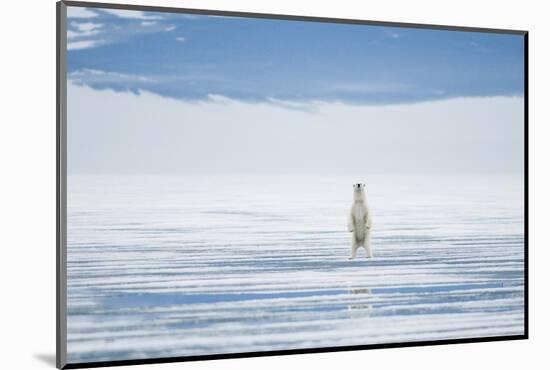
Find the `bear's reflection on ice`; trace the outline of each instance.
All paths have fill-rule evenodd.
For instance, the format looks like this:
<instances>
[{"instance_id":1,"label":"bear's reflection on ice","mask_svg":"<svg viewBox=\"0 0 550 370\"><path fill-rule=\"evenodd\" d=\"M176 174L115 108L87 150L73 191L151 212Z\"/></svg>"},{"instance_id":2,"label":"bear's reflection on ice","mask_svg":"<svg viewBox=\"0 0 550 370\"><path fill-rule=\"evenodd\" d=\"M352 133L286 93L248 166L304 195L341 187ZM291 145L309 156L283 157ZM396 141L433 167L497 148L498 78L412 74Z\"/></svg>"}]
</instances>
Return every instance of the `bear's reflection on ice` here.
<instances>
[{"instance_id":1,"label":"bear's reflection on ice","mask_svg":"<svg viewBox=\"0 0 550 370\"><path fill-rule=\"evenodd\" d=\"M361 295L361 299L356 301L352 304L348 305L348 311L351 318L363 317L370 316L373 309L373 305L369 302L372 297L372 293L371 288L354 288L349 290L349 293L355 295Z\"/></svg>"}]
</instances>

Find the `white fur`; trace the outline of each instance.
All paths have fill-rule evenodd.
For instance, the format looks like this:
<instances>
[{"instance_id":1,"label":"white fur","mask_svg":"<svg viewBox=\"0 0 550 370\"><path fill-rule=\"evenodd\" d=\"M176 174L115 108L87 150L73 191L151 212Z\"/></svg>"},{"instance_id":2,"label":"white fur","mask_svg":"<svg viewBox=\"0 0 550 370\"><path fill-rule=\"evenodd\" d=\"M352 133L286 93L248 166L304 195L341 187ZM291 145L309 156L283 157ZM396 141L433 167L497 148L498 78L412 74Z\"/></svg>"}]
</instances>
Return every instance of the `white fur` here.
<instances>
[{"instance_id":1,"label":"white fur","mask_svg":"<svg viewBox=\"0 0 550 370\"><path fill-rule=\"evenodd\" d=\"M367 258L372 258L373 256L370 239L372 220L371 214L369 210L364 191L365 185L363 184L354 184L354 191L353 202L350 213L348 224L348 231L353 233L352 236L352 250L350 259L356 258L357 249L360 247L364 247L367 253Z\"/></svg>"}]
</instances>

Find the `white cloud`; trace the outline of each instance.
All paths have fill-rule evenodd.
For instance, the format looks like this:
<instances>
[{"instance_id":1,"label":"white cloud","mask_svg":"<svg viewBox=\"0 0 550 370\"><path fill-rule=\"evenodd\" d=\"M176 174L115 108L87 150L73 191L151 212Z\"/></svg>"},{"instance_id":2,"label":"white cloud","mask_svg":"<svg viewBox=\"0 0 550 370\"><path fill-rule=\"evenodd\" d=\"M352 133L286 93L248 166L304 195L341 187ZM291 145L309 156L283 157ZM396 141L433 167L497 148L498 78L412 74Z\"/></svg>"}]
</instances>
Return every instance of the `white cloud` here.
<instances>
[{"instance_id":1,"label":"white cloud","mask_svg":"<svg viewBox=\"0 0 550 370\"><path fill-rule=\"evenodd\" d=\"M67 17L70 18L92 18L98 16L98 14L94 12L87 8L69 6L67 9Z\"/></svg>"},{"instance_id":2,"label":"white cloud","mask_svg":"<svg viewBox=\"0 0 550 370\"><path fill-rule=\"evenodd\" d=\"M68 30L67 32L67 36L69 40L76 38L83 37L87 37L94 36L100 33L98 32L100 31L96 30L83 32L79 32Z\"/></svg>"},{"instance_id":3,"label":"white cloud","mask_svg":"<svg viewBox=\"0 0 550 370\"><path fill-rule=\"evenodd\" d=\"M155 21L144 21L140 23L142 27L143 26L146 27L155 25L156 24L158 23Z\"/></svg>"},{"instance_id":4,"label":"white cloud","mask_svg":"<svg viewBox=\"0 0 550 370\"><path fill-rule=\"evenodd\" d=\"M215 94L210 94L206 97L208 97L208 101L211 102L219 104L227 104L232 103L236 103L239 101L234 100L223 95Z\"/></svg>"},{"instance_id":5,"label":"white cloud","mask_svg":"<svg viewBox=\"0 0 550 370\"><path fill-rule=\"evenodd\" d=\"M116 9L100 9L103 11L121 18L133 19L154 20L163 19L163 17L159 15L151 15L141 11L130 10Z\"/></svg>"},{"instance_id":6,"label":"white cloud","mask_svg":"<svg viewBox=\"0 0 550 370\"><path fill-rule=\"evenodd\" d=\"M307 102L303 102L284 100L277 99L273 98L268 98L268 102L276 106L284 108L289 109L299 110L309 112L318 112L318 106L319 102L315 103Z\"/></svg>"},{"instance_id":7,"label":"white cloud","mask_svg":"<svg viewBox=\"0 0 550 370\"><path fill-rule=\"evenodd\" d=\"M139 95L108 90L99 91L68 83L69 170L81 172L157 172L172 173L179 172L244 173L248 172L333 173L337 172L358 173L417 173L496 172L519 171L523 169L523 97L460 98L412 104L369 106L322 102L311 103L312 110L288 109L277 102L248 103L214 95L203 101L186 101L162 97L142 90Z\"/></svg>"},{"instance_id":8,"label":"white cloud","mask_svg":"<svg viewBox=\"0 0 550 370\"><path fill-rule=\"evenodd\" d=\"M80 32L69 30L67 32L67 36L69 40L76 38L83 37L88 37L97 35L100 32L96 30L85 32Z\"/></svg>"},{"instance_id":9,"label":"white cloud","mask_svg":"<svg viewBox=\"0 0 550 370\"><path fill-rule=\"evenodd\" d=\"M176 37L176 41L181 42L187 41L186 40L186 38L184 37L179 36L181 37Z\"/></svg>"},{"instance_id":10,"label":"white cloud","mask_svg":"<svg viewBox=\"0 0 550 370\"><path fill-rule=\"evenodd\" d=\"M235 17L233 16L229 16L213 15L206 15L206 17L214 18L227 19L235 19Z\"/></svg>"},{"instance_id":11,"label":"white cloud","mask_svg":"<svg viewBox=\"0 0 550 370\"><path fill-rule=\"evenodd\" d=\"M76 71L71 72L68 76L68 79L77 83L97 83L120 82L133 82L152 83L157 81L150 78L144 76L128 74L84 68Z\"/></svg>"},{"instance_id":12,"label":"white cloud","mask_svg":"<svg viewBox=\"0 0 550 370\"><path fill-rule=\"evenodd\" d=\"M67 30L67 36L69 40L76 38L94 36L100 33L100 30L103 26L103 24L89 22L85 23L71 22L71 26L77 29L75 30Z\"/></svg>"},{"instance_id":13,"label":"white cloud","mask_svg":"<svg viewBox=\"0 0 550 370\"><path fill-rule=\"evenodd\" d=\"M102 44L104 42L101 40L84 40L82 41L78 41L68 42L67 45L67 50L73 50L86 49L96 47Z\"/></svg>"},{"instance_id":14,"label":"white cloud","mask_svg":"<svg viewBox=\"0 0 550 370\"><path fill-rule=\"evenodd\" d=\"M78 31L84 32L89 31L104 27L103 26L103 24L89 22L81 23L72 21L71 24L74 27L78 29Z\"/></svg>"},{"instance_id":15,"label":"white cloud","mask_svg":"<svg viewBox=\"0 0 550 370\"><path fill-rule=\"evenodd\" d=\"M176 26L169 26L165 28L164 31L170 32L171 31L175 30L176 28Z\"/></svg>"}]
</instances>

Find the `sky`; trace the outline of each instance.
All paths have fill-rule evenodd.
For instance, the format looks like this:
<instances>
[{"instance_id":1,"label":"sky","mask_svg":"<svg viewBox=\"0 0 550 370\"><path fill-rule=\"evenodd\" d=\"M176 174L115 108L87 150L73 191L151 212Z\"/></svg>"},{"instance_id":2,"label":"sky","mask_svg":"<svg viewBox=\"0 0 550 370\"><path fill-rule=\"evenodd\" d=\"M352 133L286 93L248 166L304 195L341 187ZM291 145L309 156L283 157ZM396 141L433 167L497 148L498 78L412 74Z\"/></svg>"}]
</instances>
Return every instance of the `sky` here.
<instances>
[{"instance_id":1,"label":"sky","mask_svg":"<svg viewBox=\"0 0 550 370\"><path fill-rule=\"evenodd\" d=\"M152 173L241 172L245 173L432 172L517 172L523 171L523 36L512 35L295 21L68 7L68 92L69 172Z\"/></svg>"}]
</instances>

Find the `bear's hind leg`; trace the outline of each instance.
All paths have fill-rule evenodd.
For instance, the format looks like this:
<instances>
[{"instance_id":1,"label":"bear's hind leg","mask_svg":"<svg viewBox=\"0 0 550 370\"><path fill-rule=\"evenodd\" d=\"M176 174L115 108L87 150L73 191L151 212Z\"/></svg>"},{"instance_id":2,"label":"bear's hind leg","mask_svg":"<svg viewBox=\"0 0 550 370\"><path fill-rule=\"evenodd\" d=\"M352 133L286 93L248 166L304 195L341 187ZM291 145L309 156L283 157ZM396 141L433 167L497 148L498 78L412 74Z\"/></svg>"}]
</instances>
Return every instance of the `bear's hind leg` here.
<instances>
[{"instance_id":1,"label":"bear's hind leg","mask_svg":"<svg viewBox=\"0 0 550 370\"><path fill-rule=\"evenodd\" d=\"M363 245L367 253L367 257L369 258L373 258L373 254L371 246L370 234L370 230L368 228L366 231L364 243Z\"/></svg>"},{"instance_id":2,"label":"bear's hind leg","mask_svg":"<svg viewBox=\"0 0 550 370\"><path fill-rule=\"evenodd\" d=\"M351 253L351 257L348 258L351 260L356 258L356 256L358 247L357 242L354 236L352 239L352 246Z\"/></svg>"}]
</instances>

